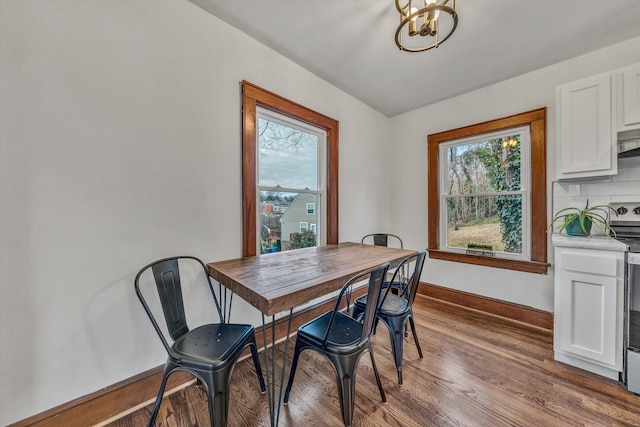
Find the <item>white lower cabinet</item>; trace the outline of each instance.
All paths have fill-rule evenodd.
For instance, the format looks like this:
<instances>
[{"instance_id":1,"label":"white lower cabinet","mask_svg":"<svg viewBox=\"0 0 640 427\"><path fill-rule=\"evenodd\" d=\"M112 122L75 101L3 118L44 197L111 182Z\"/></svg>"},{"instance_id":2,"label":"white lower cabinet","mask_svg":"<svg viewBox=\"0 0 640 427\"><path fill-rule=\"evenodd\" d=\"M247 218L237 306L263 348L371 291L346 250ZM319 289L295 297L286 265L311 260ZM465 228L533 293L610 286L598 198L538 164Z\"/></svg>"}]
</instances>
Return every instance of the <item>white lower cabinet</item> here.
<instances>
[{"instance_id":1,"label":"white lower cabinet","mask_svg":"<svg viewBox=\"0 0 640 427\"><path fill-rule=\"evenodd\" d=\"M555 251L554 353L556 360L617 380L622 369L623 300L624 294L624 251L556 246Z\"/></svg>"}]
</instances>

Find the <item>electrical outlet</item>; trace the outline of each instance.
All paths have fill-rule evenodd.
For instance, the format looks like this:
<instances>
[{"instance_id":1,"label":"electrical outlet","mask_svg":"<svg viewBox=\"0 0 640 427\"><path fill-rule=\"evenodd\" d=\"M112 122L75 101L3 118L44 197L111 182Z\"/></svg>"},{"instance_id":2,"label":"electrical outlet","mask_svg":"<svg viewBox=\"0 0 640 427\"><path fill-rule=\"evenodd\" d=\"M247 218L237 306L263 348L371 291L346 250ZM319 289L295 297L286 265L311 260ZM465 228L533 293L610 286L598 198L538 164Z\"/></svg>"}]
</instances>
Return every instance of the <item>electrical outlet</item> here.
<instances>
[{"instance_id":1,"label":"electrical outlet","mask_svg":"<svg viewBox=\"0 0 640 427\"><path fill-rule=\"evenodd\" d=\"M572 185L569 185L569 196L574 197L579 197L581 194L581 188L580 184L576 184Z\"/></svg>"}]
</instances>

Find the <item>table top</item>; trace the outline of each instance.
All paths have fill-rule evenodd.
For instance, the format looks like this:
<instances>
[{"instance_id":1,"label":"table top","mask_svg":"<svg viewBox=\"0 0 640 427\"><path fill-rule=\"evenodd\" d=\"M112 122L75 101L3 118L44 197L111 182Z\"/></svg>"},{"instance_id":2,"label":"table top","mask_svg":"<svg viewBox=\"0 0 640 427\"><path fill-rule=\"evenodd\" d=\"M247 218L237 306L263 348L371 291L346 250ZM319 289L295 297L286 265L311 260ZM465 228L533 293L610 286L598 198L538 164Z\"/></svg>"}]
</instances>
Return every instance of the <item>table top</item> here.
<instances>
[{"instance_id":1,"label":"table top","mask_svg":"<svg viewBox=\"0 0 640 427\"><path fill-rule=\"evenodd\" d=\"M347 242L343 243L300 249L210 263L206 265L210 276L258 309L266 315L274 315L340 289L349 278L372 267L388 262L393 265L417 251Z\"/></svg>"}]
</instances>

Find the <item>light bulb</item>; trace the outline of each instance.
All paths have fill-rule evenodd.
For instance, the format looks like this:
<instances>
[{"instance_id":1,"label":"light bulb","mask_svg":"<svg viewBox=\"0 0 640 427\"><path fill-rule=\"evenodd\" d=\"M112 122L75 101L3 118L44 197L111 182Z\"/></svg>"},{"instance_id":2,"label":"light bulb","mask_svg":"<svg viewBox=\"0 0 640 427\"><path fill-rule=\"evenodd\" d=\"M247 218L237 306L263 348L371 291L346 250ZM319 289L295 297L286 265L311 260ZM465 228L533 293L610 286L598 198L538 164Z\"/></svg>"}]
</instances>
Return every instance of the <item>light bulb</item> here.
<instances>
[{"instance_id":1,"label":"light bulb","mask_svg":"<svg viewBox=\"0 0 640 427\"><path fill-rule=\"evenodd\" d=\"M417 16L415 16L410 20L409 27L409 36L413 36L418 33L417 32ZM410 12L409 10L408 16L412 15L414 13L418 10L416 7L411 7Z\"/></svg>"},{"instance_id":2,"label":"light bulb","mask_svg":"<svg viewBox=\"0 0 640 427\"><path fill-rule=\"evenodd\" d=\"M432 10L434 11L427 12L425 15L425 21L429 22L433 20L437 20L439 16L440 11L438 10ZM435 6L436 4L436 2L434 1L430 3L429 2L428 6Z\"/></svg>"}]
</instances>

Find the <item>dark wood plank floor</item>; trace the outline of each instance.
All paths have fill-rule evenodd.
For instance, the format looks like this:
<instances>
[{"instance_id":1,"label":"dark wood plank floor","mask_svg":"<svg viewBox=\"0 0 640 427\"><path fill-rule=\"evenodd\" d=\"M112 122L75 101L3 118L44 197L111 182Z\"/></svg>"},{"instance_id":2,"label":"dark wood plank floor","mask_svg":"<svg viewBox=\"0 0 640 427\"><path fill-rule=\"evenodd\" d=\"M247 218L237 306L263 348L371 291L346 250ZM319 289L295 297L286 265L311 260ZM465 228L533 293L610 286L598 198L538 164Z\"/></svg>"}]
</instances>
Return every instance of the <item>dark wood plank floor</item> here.
<instances>
[{"instance_id":1,"label":"dark wood plank floor","mask_svg":"<svg viewBox=\"0 0 640 427\"><path fill-rule=\"evenodd\" d=\"M389 403L381 403L368 356L362 359L358 372L354 426L536 426L640 426L640 397L629 393L618 383L554 361L551 333L424 297L419 295L414 306L419 337L425 358L420 359L410 336L405 340L404 384L399 386L391 356L387 329L382 325L374 339L375 355ZM285 426L341 426L340 408L337 400L334 371L328 361L308 350L302 355L288 406L283 408L280 425ZM248 359L238 364L233 374L229 426L267 426L269 415L266 396L259 393L256 377ZM191 386L165 397L156 426L209 426L206 397L200 388ZM151 405L108 425L112 427L146 426Z\"/></svg>"}]
</instances>

